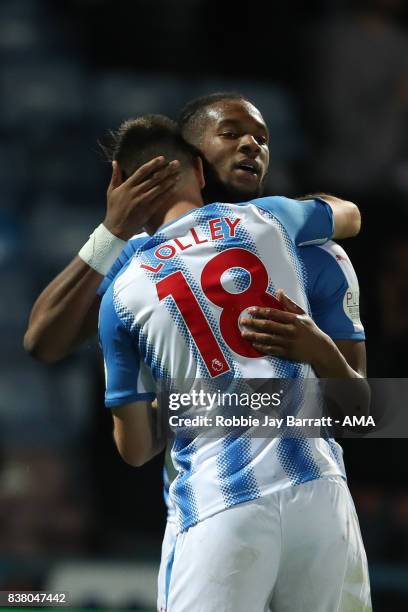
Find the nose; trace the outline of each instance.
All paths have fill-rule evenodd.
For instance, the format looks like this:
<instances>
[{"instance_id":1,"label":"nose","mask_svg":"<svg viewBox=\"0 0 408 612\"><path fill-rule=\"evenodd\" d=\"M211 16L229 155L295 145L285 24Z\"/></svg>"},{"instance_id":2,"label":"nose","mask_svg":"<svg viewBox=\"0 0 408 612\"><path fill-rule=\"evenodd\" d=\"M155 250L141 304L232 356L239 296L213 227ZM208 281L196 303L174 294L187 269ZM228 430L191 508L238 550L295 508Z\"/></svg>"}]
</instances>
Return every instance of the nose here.
<instances>
[{"instance_id":1,"label":"nose","mask_svg":"<svg viewBox=\"0 0 408 612\"><path fill-rule=\"evenodd\" d=\"M260 152L261 148L259 144L252 134L244 134L240 139L239 147L239 151L240 151L255 158L258 154Z\"/></svg>"}]
</instances>

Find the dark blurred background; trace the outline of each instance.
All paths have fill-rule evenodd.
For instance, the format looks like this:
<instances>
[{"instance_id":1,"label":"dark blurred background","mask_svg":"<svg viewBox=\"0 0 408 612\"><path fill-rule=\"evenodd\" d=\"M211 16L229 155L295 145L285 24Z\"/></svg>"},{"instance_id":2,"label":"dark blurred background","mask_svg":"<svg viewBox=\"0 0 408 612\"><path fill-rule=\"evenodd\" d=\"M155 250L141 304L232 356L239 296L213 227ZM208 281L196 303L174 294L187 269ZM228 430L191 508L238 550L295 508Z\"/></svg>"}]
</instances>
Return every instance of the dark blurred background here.
<instances>
[{"instance_id":1,"label":"dark blurred background","mask_svg":"<svg viewBox=\"0 0 408 612\"><path fill-rule=\"evenodd\" d=\"M268 192L294 196L313 191L327 191L359 203L365 225L360 237L344 244L358 272L371 377L407 377L408 303L408 8L405 0L319 0L240 4L207 0L58 0L1 0L0 5L0 274L2 291L0 313L0 590L56 588L70 591L73 606L154 609L155 579L165 518L161 494L161 457L140 470L127 467L117 456L112 443L110 414L103 407L103 381L95 343L55 366L39 365L23 353L22 339L31 305L42 288L68 263L103 217L110 170L96 142L125 118L146 112L164 112L174 117L190 98L218 90L240 90L260 108L271 131L271 161ZM408 469L406 439L378 440L344 440L345 460L369 559L375 612L408 611Z\"/></svg>"}]
</instances>

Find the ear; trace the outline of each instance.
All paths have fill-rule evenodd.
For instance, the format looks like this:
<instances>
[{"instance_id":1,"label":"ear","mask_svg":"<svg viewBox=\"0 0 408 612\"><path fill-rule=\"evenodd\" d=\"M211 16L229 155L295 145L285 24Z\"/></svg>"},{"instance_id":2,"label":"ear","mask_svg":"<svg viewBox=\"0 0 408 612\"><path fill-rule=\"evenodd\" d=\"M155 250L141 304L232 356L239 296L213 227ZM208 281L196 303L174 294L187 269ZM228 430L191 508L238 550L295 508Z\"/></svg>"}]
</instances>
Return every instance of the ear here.
<instances>
[{"instance_id":1,"label":"ear","mask_svg":"<svg viewBox=\"0 0 408 612\"><path fill-rule=\"evenodd\" d=\"M196 175L196 177L199 183L200 189L201 190L203 189L205 185L205 181L203 168L203 164L202 160L200 156L197 156L194 160L193 165L194 171Z\"/></svg>"}]
</instances>

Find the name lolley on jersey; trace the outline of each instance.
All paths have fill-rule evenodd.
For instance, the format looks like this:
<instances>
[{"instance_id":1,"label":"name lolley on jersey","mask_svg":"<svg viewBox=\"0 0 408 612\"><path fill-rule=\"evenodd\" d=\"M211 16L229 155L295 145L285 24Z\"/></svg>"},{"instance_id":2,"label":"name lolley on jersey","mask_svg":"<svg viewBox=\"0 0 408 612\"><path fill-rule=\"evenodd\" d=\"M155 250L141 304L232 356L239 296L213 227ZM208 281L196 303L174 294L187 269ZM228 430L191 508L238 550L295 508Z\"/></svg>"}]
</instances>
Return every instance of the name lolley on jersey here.
<instances>
[{"instance_id":1,"label":"name lolley on jersey","mask_svg":"<svg viewBox=\"0 0 408 612\"><path fill-rule=\"evenodd\" d=\"M161 391L158 395L162 425L171 436L177 433L191 438L201 435L206 437L219 438L226 435L239 436L244 435L263 438L280 436L297 437L325 437L330 436L343 437L349 434L363 436L377 427L377 415L371 414L367 406L367 381L362 380L327 382L320 379L232 379L226 377L225 381L194 380L172 381L171 387Z\"/></svg>"}]
</instances>

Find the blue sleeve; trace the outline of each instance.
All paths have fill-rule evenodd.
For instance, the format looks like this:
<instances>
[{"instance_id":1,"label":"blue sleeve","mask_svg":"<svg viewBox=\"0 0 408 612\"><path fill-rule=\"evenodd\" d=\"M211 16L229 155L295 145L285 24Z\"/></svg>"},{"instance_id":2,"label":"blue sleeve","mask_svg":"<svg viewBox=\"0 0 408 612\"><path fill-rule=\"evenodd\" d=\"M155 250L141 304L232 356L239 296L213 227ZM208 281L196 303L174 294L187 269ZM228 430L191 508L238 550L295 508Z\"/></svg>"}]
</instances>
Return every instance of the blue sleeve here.
<instances>
[{"instance_id":1,"label":"blue sleeve","mask_svg":"<svg viewBox=\"0 0 408 612\"><path fill-rule=\"evenodd\" d=\"M153 400L156 394L151 389L147 390L140 375L142 366L138 350L131 333L117 314L113 300L113 285L111 285L102 299L99 318L99 338L104 360L105 378L105 403L107 407L117 407L132 402L144 400Z\"/></svg>"},{"instance_id":2,"label":"blue sleeve","mask_svg":"<svg viewBox=\"0 0 408 612\"><path fill-rule=\"evenodd\" d=\"M254 201L258 207L267 211L277 218L285 228L293 242L298 246L310 244L323 244L333 236L334 230L334 222L332 209L327 203L320 199L315 199L302 201L294 200L285 197L277 196L272 197L261 198Z\"/></svg>"},{"instance_id":3,"label":"blue sleeve","mask_svg":"<svg viewBox=\"0 0 408 612\"><path fill-rule=\"evenodd\" d=\"M143 235L142 237L134 238L128 241L117 259L106 276L104 278L97 291L98 296L102 297L106 291L123 267L132 257L138 248L146 241L147 235Z\"/></svg>"},{"instance_id":4,"label":"blue sleeve","mask_svg":"<svg viewBox=\"0 0 408 612\"><path fill-rule=\"evenodd\" d=\"M365 340L365 335L359 313L359 287L358 280L353 267L343 248L331 241L322 247L310 246L298 249L298 254L304 266L307 280L306 286L312 317L317 325L334 340Z\"/></svg>"}]
</instances>

